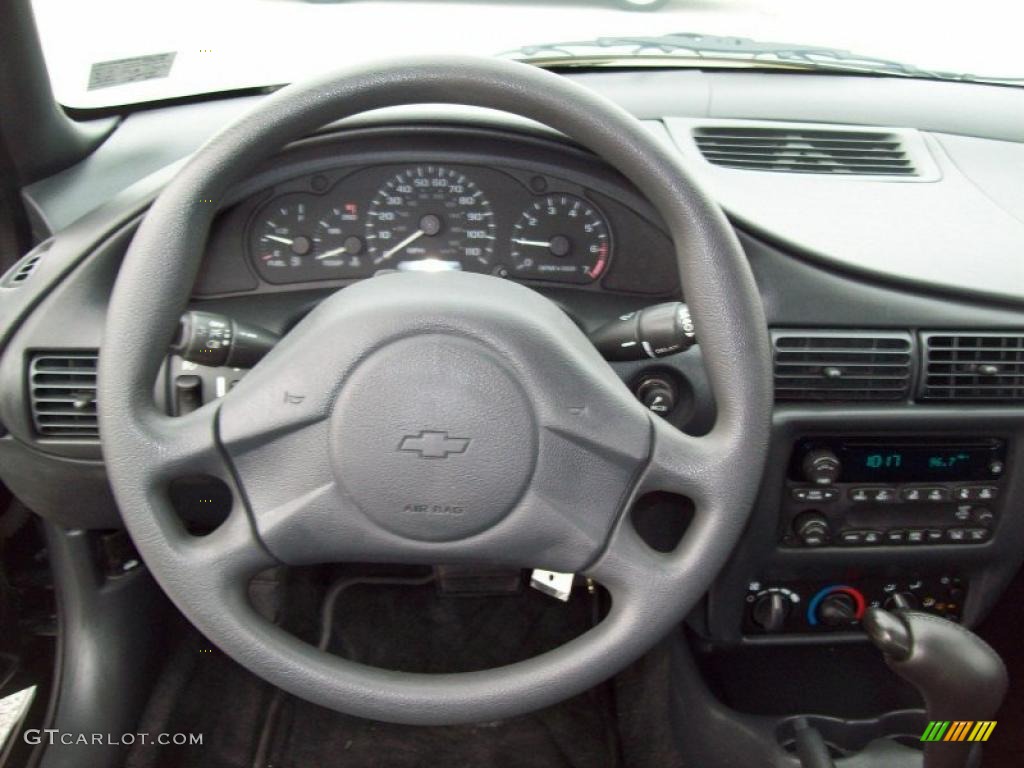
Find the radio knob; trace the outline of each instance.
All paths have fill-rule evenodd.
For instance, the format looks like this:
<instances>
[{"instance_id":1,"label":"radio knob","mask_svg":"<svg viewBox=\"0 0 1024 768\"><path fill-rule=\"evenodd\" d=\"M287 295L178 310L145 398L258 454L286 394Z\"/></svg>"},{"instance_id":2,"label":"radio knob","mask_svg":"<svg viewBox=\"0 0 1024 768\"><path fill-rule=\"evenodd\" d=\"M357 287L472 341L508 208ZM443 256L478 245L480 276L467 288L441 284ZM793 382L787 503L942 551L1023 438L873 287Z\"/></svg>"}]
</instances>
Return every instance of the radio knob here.
<instances>
[{"instance_id":1,"label":"radio knob","mask_svg":"<svg viewBox=\"0 0 1024 768\"><path fill-rule=\"evenodd\" d=\"M840 460L833 451L827 448L812 449L805 455L802 464L802 470L806 480L820 485L828 485L833 483L839 478L842 466Z\"/></svg>"},{"instance_id":2,"label":"radio knob","mask_svg":"<svg viewBox=\"0 0 1024 768\"><path fill-rule=\"evenodd\" d=\"M810 547L817 547L825 545L829 541L830 531L826 518L818 512L809 511L802 514L795 519L793 526L794 532L804 545Z\"/></svg>"}]
</instances>

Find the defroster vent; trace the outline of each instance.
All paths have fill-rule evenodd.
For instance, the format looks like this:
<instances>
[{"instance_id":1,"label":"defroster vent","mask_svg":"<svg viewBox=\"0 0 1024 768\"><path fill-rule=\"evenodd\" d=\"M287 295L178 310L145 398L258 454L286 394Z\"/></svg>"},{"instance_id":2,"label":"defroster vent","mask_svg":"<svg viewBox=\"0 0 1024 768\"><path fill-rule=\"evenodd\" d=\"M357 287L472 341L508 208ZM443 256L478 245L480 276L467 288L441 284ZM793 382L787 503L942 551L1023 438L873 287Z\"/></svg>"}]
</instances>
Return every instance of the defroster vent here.
<instances>
[{"instance_id":1,"label":"defroster vent","mask_svg":"<svg viewBox=\"0 0 1024 768\"><path fill-rule=\"evenodd\" d=\"M730 168L761 171L834 175L917 176L918 170L900 135L892 132L815 129L804 127L773 128L752 126L695 127L693 134L697 146L709 163Z\"/></svg>"}]
</instances>

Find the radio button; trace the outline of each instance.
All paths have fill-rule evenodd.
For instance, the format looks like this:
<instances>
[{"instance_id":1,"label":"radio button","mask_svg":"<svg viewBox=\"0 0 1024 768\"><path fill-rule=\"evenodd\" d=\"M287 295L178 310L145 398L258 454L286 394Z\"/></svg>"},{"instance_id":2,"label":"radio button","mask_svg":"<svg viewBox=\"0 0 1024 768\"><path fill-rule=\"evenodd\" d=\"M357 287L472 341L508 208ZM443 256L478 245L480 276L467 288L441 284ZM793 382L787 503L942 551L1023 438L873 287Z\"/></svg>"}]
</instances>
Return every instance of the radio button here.
<instances>
[{"instance_id":1,"label":"radio button","mask_svg":"<svg viewBox=\"0 0 1024 768\"><path fill-rule=\"evenodd\" d=\"M952 529L947 529L946 534L948 540L952 542L959 543L964 541L966 537L966 530L963 528L950 528Z\"/></svg>"},{"instance_id":2,"label":"radio button","mask_svg":"<svg viewBox=\"0 0 1024 768\"><path fill-rule=\"evenodd\" d=\"M882 541L882 534L880 531L872 530L866 530L862 532L863 534L863 544L870 546L879 545Z\"/></svg>"},{"instance_id":3,"label":"radio button","mask_svg":"<svg viewBox=\"0 0 1024 768\"><path fill-rule=\"evenodd\" d=\"M891 488L879 488L874 490L874 501L881 503L888 503L896 501L897 498L895 489Z\"/></svg>"},{"instance_id":4,"label":"radio button","mask_svg":"<svg viewBox=\"0 0 1024 768\"><path fill-rule=\"evenodd\" d=\"M928 529L926 532L926 539L928 543L940 543L944 538L944 532L939 529Z\"/></svg>"},{"instance_id":5,"label":"radio button","mask_svg":"<svg viewBox=\"0 0 1024 768\"><path fill-rule=\"evenodd\" d=\"M910 488L903 488L900 493L901 500L905 502L945 502L950 500L950 493L949 489L942 487L912 487Z\"/></svg>"},{"instance_id":6,"label":"radio button","mask_svg":"<svg viewBox=\"0 0 1024 768\"><path fill-rule=\"evenodd\" d=\"M919 529L912 529L907 531L906 538L907 543L912 544L919 544L924 542L926 533L925 530Z\"/></svg>"},{"instance_id":7,"label":"radio button","mask_svg":"<svg viewBox=\"0 0 1024 768\"><path fill-rule=\"evenodd\" d=\"M984 508L980 508L974 511L974 519L977 523L986 527L991 526L994 520L994 515L991 510Z\"/></svg>"},{"instance_id":8,"label":"radio button","mask_svg":"<svg viewBox=\"0 0 1024 768\"><path fill-rule=\"evenodd\" d=\"M791 497L794 501L821 503L833 502L839 498L839 492L837 488L801 487L795 487L791 489Z\"/></svg>"},{"instance_id":9,"label":"radio button","mask_svg":"<svg viewBox=\"0 0 1024 768\"><path fill-rule=\"evenodd\" d=\"M968 528L966 531L966 537L969 542L979 542L987 540L989 536L989 530L985 528Z\"/></svg>"},{"instance_id":10,"label":"radio button","mask_svg":"<svg viewBox=\"0 0 1024 768\"><path fill-rule=\"evenodd\" d=\"M999 488L995 486L961 486L956 489L955 496L956 500L982 500L987 501L996 499L999 493Z\"/></svg>"},{"instance_id":11,"label":"radio button","mask_svg":"<svg viewBox=\"0 0 1024 768\"><path fill-rule=\"evenodd\" d=\"M850 530L844 531L840 534L840 540L843 545L852 546L857 546L863 543L863 532L856 530Z\"/></svg>"},{"instance_id":12,"label":"radio button","mask_svg":"<svg viewBox=\"0 0 1024 768\"><path fill-rule=\"evenodd\" d=\"M886 543L892 545L901 545L905 543L906 539L906 532L902 530L891 530L885 533L885 537Z\"/></svg>"}]
</instances>

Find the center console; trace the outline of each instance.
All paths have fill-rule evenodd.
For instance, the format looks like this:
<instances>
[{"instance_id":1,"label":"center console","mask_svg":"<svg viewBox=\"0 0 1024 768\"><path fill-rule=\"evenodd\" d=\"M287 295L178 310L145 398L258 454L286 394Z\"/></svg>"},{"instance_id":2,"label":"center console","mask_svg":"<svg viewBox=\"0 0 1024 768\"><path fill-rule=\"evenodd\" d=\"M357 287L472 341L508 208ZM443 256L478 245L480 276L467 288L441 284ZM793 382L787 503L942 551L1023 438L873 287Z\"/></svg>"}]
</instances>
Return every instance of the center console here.
<instances>
[{"instance_id":1,"label":"center console","mask_svg":"<svg viewBox=\"0 0 1024 768\"><path fill-rule=\"evenodd\" d=\"M706 612L690 623L714 648L866 642L861 619L872 607L891 609L908 607L973 627L987 614L1019 566L1024 548L1024 515L1018 513L1017 501L1024 496L1024 480L1017 468L1017 455L1024 436L1024 420L1020 411L972 411L969 418L937 407L824 409L811 406L788 406L776 410L772 442L758 498L741 542L709 594Z\"/></svg>"}]
</instances>

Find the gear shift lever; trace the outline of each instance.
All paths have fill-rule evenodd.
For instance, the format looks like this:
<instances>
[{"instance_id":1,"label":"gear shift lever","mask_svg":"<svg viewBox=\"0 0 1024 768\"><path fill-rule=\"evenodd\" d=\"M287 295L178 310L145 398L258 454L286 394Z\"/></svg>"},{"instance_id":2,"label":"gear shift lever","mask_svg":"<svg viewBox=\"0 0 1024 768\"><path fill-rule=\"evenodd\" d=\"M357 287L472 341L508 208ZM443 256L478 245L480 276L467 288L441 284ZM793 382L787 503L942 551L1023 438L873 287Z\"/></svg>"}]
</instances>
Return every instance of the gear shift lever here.
<instances>
[{"instance_id":1,"label":"gear shift lever","mask_svg":"<svg viewBox=\"0 0 1024 768\"><path fill-rule=\"evenodd\" d=\"M934 721L982 721L991 719L1002 702L1008 683L1006 669L1000 657L979 637L962 626L934 615L902 609L894 613L873 607L864 614L863 625L869 637L883 653L890 668L917 688L925 700L928 719ZM966 768L974 744L966 741L926 742L924 756L924 768Z\"/></svg>"}]
</instances>

